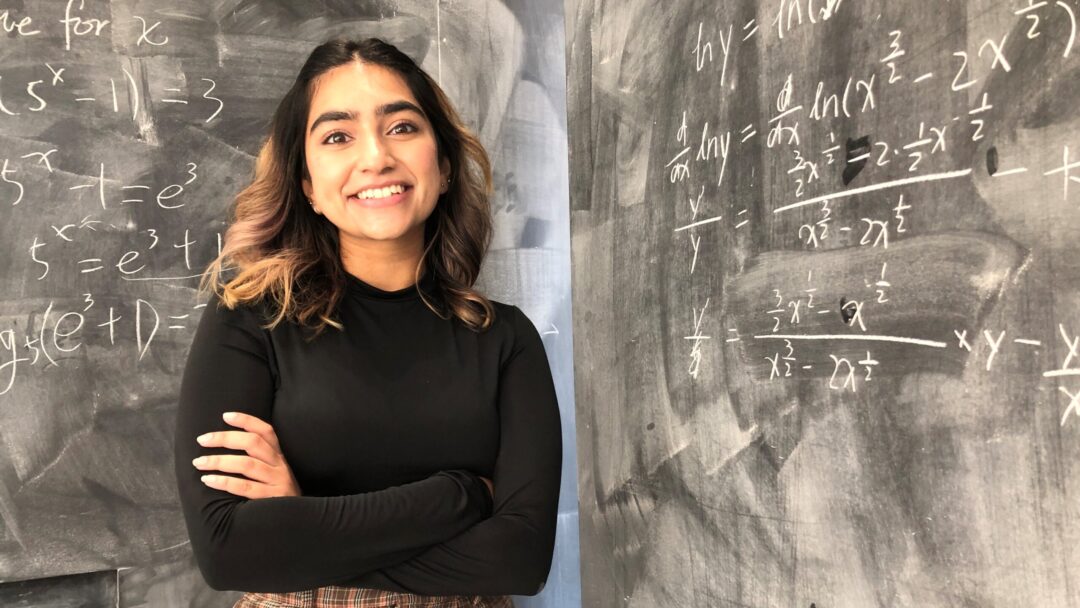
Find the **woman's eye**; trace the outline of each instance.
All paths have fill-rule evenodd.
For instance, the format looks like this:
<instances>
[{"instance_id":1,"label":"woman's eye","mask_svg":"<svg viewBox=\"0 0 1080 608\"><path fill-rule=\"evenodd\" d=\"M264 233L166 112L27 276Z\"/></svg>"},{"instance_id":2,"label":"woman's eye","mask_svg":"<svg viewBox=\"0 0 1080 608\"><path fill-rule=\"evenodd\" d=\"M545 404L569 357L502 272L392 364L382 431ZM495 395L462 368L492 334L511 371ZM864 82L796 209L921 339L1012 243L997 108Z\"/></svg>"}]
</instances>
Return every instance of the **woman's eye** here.
<instances>
[{"instance_id":1,"label":"woman's eye","mask_svg":"<svg viewBox=\"0 0 1080 608\"><path fill-rule=\"evenodd\" d=\"M418 131L418 128L414 125L407 122L403 122L396 125L391 129L391 133L412 133ZM398 130L404 127L407 127L407 130L401 131Z\"/></svg>"},{"instance_id":2,"label":"woman's eye","mask_svg":"<svg viewBox=\"0 0 1080 608\"><path fill-rule=\"evenodd\" d=\"M341 142L332 141L335 137L340 136L344 136L344 133L338 132L333 132L324 139L323 143L339 143Z\"/></svg>"}]
</instances>

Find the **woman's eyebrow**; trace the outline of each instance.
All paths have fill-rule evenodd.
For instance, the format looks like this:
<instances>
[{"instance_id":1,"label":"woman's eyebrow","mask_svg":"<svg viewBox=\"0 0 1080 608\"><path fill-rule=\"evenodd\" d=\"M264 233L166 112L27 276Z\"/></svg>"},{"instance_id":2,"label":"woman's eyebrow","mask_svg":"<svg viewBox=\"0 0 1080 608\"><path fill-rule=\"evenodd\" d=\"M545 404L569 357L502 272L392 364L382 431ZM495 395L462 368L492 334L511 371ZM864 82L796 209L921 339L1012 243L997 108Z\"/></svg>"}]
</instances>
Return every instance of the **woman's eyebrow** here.
<instances>
[{"instance_id":1,"label":"woman's eyebrow","mask_svg":"<svg viewBox=\"0 0 1080 608\"><path fill-rule=\"evenodd\" d=\"M321 124L325 122L351 120L355 120L356 116L355 112L349 111L336 111L328 111L323 113L317 118L315 120L310 128L309 133L314 133L315 129Z\"/></svg>"},{"instance_id":2,"label":"woman's eyebrow","mask_svg":"<svg viewBox=\"0 0 1080 608\"><path fill-rule=\"evenodd\" d=\"M379 118L402 111L412 111L423 117L426 116L420 108L411 102L404 100L401 100L377 106L375 114ZM313 133L318 126L324 122L339 121L353 121L357 119L357 113L353 111L332 110L321 114L315 119L308 133Z\"/></svg>"},{"instance_id":3,"label":"woman's eyebrow","mask_svg":"<svg viewBox=\"0 0 1080 608\"><path fill-rule=\"evenodd\" d=\"M405 100L401 100L379 106L376 110L376 116L380 118L387 115L403 111L412 111L422 117L426 117L423 111L413 103Z\"/></svg>"}]
</instances>

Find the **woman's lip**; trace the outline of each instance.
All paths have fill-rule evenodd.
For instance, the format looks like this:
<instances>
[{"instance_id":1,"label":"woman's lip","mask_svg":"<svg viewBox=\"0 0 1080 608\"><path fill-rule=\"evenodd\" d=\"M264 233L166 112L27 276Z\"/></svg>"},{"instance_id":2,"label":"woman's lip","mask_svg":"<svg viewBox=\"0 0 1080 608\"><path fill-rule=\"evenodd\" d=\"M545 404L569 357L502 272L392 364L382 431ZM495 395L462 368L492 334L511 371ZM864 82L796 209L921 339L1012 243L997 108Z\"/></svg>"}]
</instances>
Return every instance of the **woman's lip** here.
<instances>
[{"instance_id":1,"label":"woman's lip","mask_svg":"<svg viewBox=\"0 0 1080 608\"><path fill-rule=\"evenodd\" d=\"M364 207L375 208L385 207L394 205L400 202L411 190L411 186L406 186L403 192L389 195L391 196L380 198L359 198L355 196L350 196L349 200L354 202Z\"/></svg>"}]
</instances>

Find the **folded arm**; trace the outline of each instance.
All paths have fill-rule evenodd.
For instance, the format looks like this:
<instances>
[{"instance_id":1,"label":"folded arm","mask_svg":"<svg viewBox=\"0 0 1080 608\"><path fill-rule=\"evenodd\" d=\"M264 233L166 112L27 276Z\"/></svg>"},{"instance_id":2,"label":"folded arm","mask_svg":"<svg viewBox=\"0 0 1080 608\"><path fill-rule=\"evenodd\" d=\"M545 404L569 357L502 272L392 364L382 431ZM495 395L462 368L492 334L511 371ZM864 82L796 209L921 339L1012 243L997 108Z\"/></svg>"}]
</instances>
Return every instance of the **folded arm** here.
<instances>
[{"instance_id":1,"label":"folded arm","mask_svg":"<svg viewBox=\"0 0 1080 608\"><path fill-rule=\"evenodd\" d=\"M525 315L514 306L512 312L516 336L515 346L500 373L498 399L500 422L500 446L494 471L495 506L493 515L448 541L437 544L416 556L395 565L359 575L345 583L350 586L376 588L430 595L535 595L543 588L551 566L554 547L562 461L561 421L551 371L539 333Z\"/></svg>"},{"instance_id":2,"label":"folded arm","mask_svg":"<svg viewBox=\"0 0 1080 608\"><path fill-rule=\"evenodd\" d=\"M225 411L240 411L270 421L274 394L269 341L252 310L217 308L217 298L211 298L195 333L181 385L174 440L175 472L183 513L198 566L213 589L267 592L299 591L343 582L359 572L392 565L424 552L430 545L453 538L492 513L492 500L481 478L464 470L443 471L419 481L378 491L342 496L284 496L251 500L205 486L191 460L199 455L236 453L223 448L202 448L195 437L209 431L232 430L220 417Z\"/></svg>"}]
</instances>

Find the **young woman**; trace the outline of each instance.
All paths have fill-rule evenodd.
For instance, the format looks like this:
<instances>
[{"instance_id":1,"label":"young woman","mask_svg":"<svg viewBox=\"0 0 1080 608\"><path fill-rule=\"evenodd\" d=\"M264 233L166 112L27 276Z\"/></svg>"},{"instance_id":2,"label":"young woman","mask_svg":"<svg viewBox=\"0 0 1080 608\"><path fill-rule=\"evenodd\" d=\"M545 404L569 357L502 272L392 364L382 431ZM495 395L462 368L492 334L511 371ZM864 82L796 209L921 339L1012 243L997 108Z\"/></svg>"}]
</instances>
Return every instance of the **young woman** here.
<instances>
[{"instance_id":1,"label":"young woman","mask_svg":"<svg viewBox=\"0 0 1080 608\"><path fill-rule=\"evenodd\" d=\"M537 329L517 307L486 298L473 288L492 232L490 164L482 145L463 125L441 88L405 54L379 39L329 41L314 49L275 112L269 135L258 156L253 181L237 196L222 252L206 271L199 289L211 293L191 346L181 386L175 440L175 468L184 515L197 564L212 589L248 591L235 607L286 606L512 606L508 595L534 595L542 589L552 561L561 466L561 424L550 368Z\"/></svg>"}]
</instances>

